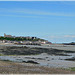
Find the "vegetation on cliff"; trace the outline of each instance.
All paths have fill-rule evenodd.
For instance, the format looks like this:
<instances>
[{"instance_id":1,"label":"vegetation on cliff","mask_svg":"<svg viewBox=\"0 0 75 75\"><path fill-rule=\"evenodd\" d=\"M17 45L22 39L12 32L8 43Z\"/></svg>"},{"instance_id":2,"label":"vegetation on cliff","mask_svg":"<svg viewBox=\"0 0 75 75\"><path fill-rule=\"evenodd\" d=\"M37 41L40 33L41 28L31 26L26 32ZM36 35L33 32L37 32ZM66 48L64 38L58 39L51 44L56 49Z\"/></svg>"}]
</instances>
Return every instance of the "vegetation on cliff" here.
<instances>
[{"instance_id":1,"label":"vegetation on cliff","mask_svg":"<svg viewBox=\"0 0 75 75\"><path fill-rule=\"evenodd\" d=\"M17 41L40 41L38 40L42 41L46 41L44 39L36 38L34 40L33 36L32 38L20 37L0 37L0 40L4 40Z\"/></svg>"}]
</instances>

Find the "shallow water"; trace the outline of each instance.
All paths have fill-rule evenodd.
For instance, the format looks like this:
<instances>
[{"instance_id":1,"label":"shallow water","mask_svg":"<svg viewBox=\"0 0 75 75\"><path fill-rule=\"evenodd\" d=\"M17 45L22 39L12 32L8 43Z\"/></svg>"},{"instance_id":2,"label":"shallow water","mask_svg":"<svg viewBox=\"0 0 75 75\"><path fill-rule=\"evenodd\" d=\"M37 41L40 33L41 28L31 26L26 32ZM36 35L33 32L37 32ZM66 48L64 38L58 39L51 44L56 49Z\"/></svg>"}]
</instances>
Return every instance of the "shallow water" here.
<instances>
[{"instance_id":1,"label":"shallow water","mask_svg":"<svg viewBox=\"0 0 75 75\"><path fill-rule=\"evenodd\" d=\"M61 56L49 55L45 53L43 53L39 55L29 55L25 56L27 55L23 56L0 56L0 60L7 60L17 62L21 62L31 60L39 63L40 66L45 66L52 67L56 67L59 68L57 67L64 68L75 67L75 62L73 61L68 61L63 59L65 59L75 57L75 53L67 53L72 56Z\"/></svg>"}]
</instances>

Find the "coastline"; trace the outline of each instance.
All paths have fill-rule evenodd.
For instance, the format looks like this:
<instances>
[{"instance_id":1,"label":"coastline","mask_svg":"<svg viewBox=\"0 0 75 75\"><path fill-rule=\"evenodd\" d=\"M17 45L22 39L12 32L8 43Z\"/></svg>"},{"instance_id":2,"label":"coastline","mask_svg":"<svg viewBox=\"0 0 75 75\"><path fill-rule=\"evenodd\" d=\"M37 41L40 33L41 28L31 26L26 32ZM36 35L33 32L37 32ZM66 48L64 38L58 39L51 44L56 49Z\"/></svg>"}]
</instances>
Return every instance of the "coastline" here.
<instances>
[{"instance_id":1,"label":"coastline","mask_svg":"<svg viewBox=\"0 0 75 75\"><path fill-rule=\"evenodd\" d=\"M51 45L47 44L42 44L41 46L35 45L19 45L11 43L0 43L0 46L8 46L13 47L11 46L16 47L26 47L35 48L33 47L40 48L51 48L55 49L62 50L75 51L75 45L69 45L57 44L49 44Z\"/></svg>"},{"instance_id":2,"label":"coastline","mask_svg":"<svg viewBox=\"0 0 75 75\"><path fill-rule=\"evenodd\" d=\"M0 67L0 74L75 74L75 71L67 70L68 69L64 70L66 69L56 68L50 68L42 66L38 66L31 64L20 63L8 62L4 61L0 61L1 66Z\"/></svg>"},{"instance_id":3,"label":"coastline","mask_svg":"<svg viewBox=\"0 0 75 75\"><path fill-rule=\"evenodd\" d=\"M72 59L72 61L68 60L68 61L64 59L66 59L74 57L75 53L74 49L73 51L71 50L64 50L54 49L57 47L60 48L64 46L60 45L56 45L55 47L55 45L51 46L43 46L27 45L12 45L6 44L8 45L3 44L5 45L0 45L0 53L4 54L2 55L0 55L0 61L4 63L1 64L6 63L6 64L5 66L9 69L6 71L4 68L4 66L2 66L3 68L3 70L5 70L5 73L13 73L13 72L12 70L13 68L12 66L16 64L17 65L19 66L14 66L16 70L16 73L15 71L14 73L18 74L17 73L21 74L22 73L26 74L24 73L28 74L26 73L35 74L33 73L40 74L38 73L43 74L45 74L43 73L48 74L75 74L75 71L72 71L68 68L71 67L75 67L75 63ZM18 71L22 69L23 67L24 72L20 71ZM8 68L7 66L8 64L9 66L11 62L11 65L11 66L10 66ZM31 68L27 70L27 69L24 68L27 67L25 68L29 67ZM34 73L34 69L36 66L36 70ZM20 65L21 69L16 68L19 67ZM68 46L71 47L75 47L73 46ZM11 68L11 72L9 68L10 68L11 67ZM54 46L55 48L51 48ZM2 73L1 70L0 73ZM38 63L40 64L35 64ZM66 65L66 69L65 67Z\"/></svg>"}]
</instances>

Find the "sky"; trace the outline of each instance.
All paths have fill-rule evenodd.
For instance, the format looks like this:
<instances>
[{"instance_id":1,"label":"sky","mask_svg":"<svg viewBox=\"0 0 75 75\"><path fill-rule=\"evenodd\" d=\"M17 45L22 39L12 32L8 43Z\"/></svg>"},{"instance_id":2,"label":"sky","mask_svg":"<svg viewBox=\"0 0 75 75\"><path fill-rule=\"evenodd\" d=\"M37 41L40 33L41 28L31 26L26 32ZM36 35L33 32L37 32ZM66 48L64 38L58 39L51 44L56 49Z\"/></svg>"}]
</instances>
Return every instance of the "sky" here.
<instances>
[{"instance_id":1,"label":"sky","mask_svg":"<svg viewBox=\"0 0 75 75\"><path fill-rule=\"evenodd\" d=\"M1 1L75 1L75 0L0 0Z\"/></svg>"},{"instance_id":2,"label":"sky","mask_svg":"<svg viewBox=\"0 0 75 75\"><path fill-rule=\"evenodd\" d=\"M75 1L0 1L0 36L3 36L4 34L4 33L13 35L14 36L34 36L40 38L45 39L53 43L58 43L71 42L75 42Z\"/></svg>"}]
</instances>

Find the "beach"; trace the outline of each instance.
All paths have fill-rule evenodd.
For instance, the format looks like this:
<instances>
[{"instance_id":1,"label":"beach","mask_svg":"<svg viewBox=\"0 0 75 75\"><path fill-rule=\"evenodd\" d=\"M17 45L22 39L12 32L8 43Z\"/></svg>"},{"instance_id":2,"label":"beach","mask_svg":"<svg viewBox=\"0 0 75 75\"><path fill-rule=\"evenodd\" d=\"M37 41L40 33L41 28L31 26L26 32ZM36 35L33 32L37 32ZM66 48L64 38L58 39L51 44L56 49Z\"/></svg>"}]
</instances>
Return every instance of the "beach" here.
<instances>
[{"instance_id":1,"label":"beach","mask_svg":"<svg viewBox=\"0 0 75 75\"><path fill-rule=\"evenodd\" d=\"M23 63L17 63L6 61L0 61L0 74L75 74L75 72L74 71L66 70L59 68L50 68L42 66L32 65L34 64L29 64L25 63L27 64Z\"/></svg>"},{"instance_id":2,"label":"beach","mask_svg":"<svg viewBox=\"0 0 75 75\"><path fill-rule=\"evenodd\" d=\"M4 70L5 71L0 71L0 73L14 73L19 74L17 73L22 74L22 73L25 74L35 74L33 73L38 74L45 74L43 73L48 74L74 74L75 72L75 71L72 71L71 68L75 67L75 56L74 45L72 46L73 45L68 46L70 45L55 45L49 46L47 45L43 46L27 45L0 45L0 62L2 69L0 67L0 70ZM15 68L15 72L14 70Z\"/></svg>"}]
</instances>

